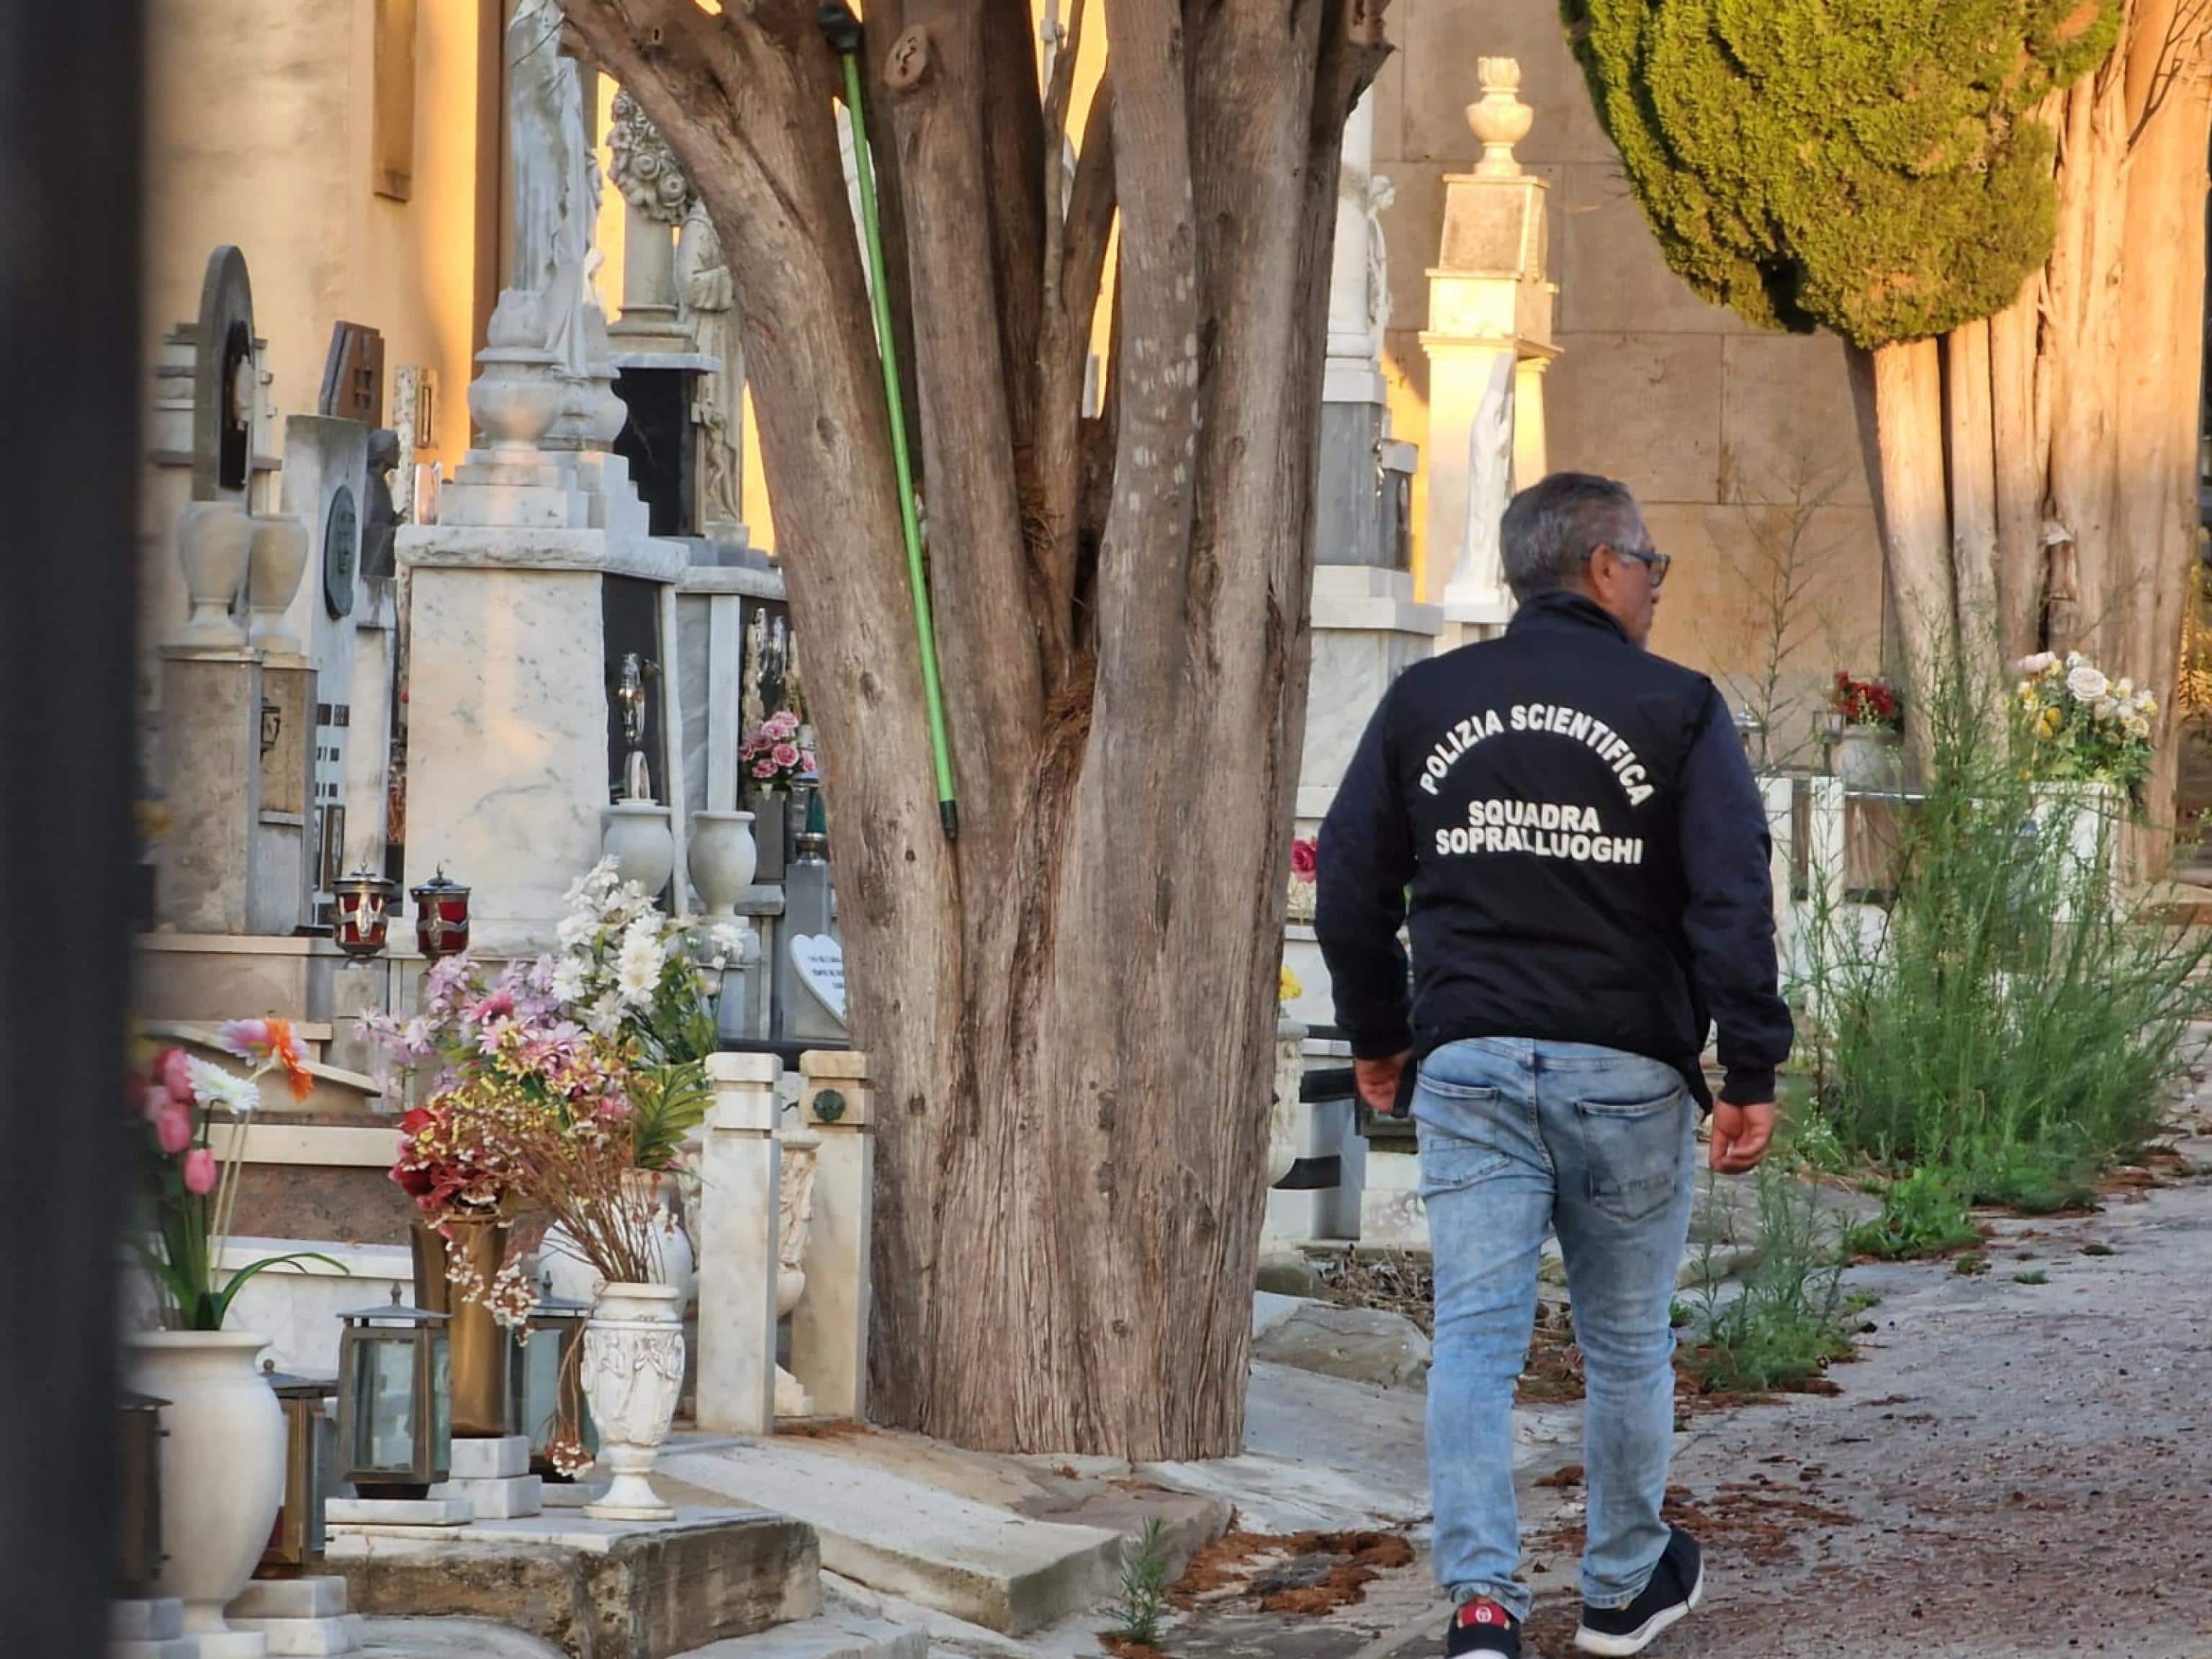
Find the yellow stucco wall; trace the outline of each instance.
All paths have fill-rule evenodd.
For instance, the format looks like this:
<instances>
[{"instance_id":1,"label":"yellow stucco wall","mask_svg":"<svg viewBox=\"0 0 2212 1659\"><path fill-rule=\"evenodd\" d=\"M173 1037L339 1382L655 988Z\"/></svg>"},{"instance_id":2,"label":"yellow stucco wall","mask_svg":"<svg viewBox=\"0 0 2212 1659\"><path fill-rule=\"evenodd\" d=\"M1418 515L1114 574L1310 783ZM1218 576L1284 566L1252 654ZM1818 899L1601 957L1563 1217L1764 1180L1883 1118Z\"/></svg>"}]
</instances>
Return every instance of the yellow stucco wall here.
<instances>
[{"instance_id":1,"label":"yellow stucco wall","mask_svg":"<svg viewBox=\"0 0 2212 1659\"><path fill-rule=\"evenodd\" d=\"M457 463L468 441L463 395L470 375L474 309L477 0L421 0L416 15L413 185L406 203L380 198L372 184L375 0L148 0L149 123L144 336L149 354L167 329L196 315L206 258L216 245L234 243L246 255L278 416L314 411L331 326L341 319L379 328L385 337L387 396L396 368L410 364L436 368L441 401L433 458Z\"/></svg>"}]
</instances>

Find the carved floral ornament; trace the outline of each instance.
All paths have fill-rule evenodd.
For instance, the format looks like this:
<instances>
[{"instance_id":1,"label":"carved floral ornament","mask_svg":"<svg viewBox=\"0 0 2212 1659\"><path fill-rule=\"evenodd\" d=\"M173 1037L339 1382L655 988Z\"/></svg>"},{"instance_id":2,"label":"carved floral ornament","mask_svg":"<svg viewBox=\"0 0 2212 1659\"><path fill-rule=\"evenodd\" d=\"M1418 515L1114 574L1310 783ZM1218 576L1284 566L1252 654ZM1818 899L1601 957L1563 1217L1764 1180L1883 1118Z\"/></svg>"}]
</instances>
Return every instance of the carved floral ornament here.
<instances>
[{"instance_id":1,"label":"carved floral ornament","mask_svg":"<svg viewBox=\"0 0 2212 1659\"><path fill-rule=\"evenodd\" d=\"M693 196L690 181L661 135L627 90L618 92L614 99L608 141L611 155L610 174L628 204L655 222L673 226L683 222Z\"/></svg>"}]
</instances>

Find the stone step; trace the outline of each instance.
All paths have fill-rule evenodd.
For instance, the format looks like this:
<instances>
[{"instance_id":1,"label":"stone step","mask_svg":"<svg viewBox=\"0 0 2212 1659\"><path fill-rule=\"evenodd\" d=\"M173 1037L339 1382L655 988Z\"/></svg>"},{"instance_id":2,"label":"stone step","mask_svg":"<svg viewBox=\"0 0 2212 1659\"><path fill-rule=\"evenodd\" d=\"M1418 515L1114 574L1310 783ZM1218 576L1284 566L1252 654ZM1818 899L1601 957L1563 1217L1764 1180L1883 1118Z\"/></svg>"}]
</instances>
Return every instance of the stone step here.
<instances>
[{"instance_id":1,"label":"stone step","mask_svg":"<svg viewBox=\"0 0 2212 1659\"><path fill-rule=\"evenodd\" d=\"M732 1449L665 1449L658 1468L668 1478L701 1493L780 1511L807 1523L819 1534L823 1568L876 1592L1004 1634L1021 1637L1088 1608L1110 1595L1118 1580L1124 1540L1164 1507L1173 1553L1184 1554L1218 1534L1228 1517L1224 1504L1163 1492L1153 1505L1105 1486L1090 1498L1058 1503L1012 1460L973 1459L908 1437L873 1433L818 1440L780 1437Z\"/></svg>"},{"instance_id":2,"label":"stone step","mask_svg":"<svg viewBox=\"0 0 2212 1659\"><path fill-rule=\"evenodd\" d=\"M819 1561L811 1529L782 1516L679 1509L676 1522L653 1524L597 1522L571 1513L451 1528L372 1528L331 1538L326 1570L347 1577L350 1606L362 1616L371 1650L428 1656L500 1655L501 1648L435 1645L386 1621L463 1618L490 1621L579 1659L665 1659L815 1617L821 1605Z\"/></svg>"},{"instance_id":3,"label":"stone step","mask_svg":"<svg viewBox=\"0 0 2212 1659\"><path fill-rule=\"evenodd\" d=\"M340 1114L384 1110L383 1086L376 1078L310 1059L306 1068L314 1087L304 1101L294 1098L287 1076L280 1070L264 1076L258 1085L263 1112ZM219 1045L220 1023L152 1020L141 1023L140 1033L154 1042L176 1044L194 1056L239 1069L242 1064ZM332 1027L325 1023L295 1027L307 1042L319 1030L322 1040L328 1041Z\"/></svg>"},{"instance_id":4,"label":"stone step","mask_svg":"<svg viewBox=\"0 0 2212 1659\"><path fill-rule=\"evenodd\" d=\"M930 1648L926 1632L916 1628L852 1616L828 1615L778 1626L754 1635L718 1642L684 1656L682 1659L929 1659Z\"/></svg>"}]
</instances>

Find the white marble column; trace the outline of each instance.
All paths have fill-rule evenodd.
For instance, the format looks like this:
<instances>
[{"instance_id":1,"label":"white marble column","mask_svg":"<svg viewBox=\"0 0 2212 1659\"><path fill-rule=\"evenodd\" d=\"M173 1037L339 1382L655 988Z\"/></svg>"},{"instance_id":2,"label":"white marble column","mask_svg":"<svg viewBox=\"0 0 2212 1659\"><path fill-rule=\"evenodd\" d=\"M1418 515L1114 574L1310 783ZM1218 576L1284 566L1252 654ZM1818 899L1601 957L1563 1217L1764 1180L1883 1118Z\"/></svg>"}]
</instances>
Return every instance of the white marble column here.
<instances>
[{"instance_id":1,"label":"white marble column","mask_svg":"<svg viewBox=\"0 0 2212 1659\"><path fill-rule=\"evenodd\" d=\"M775 1136L781 1066L774 1055L717 1053L706 1060L714 1099L706 1124L706 1150L702 1162L699 1234L697 1421L703 1429L754 1435L774 1432L776 1364L781 1152Z\"/></svg>"},{"instance_id":2,"label":"white marble column","mask_svg":"<svg viewBox=\"0 0 2212 1659\"><path fill-rule=\"evenodd\" d=\"M869 1328L872 1303L871 1267L874 1146L872 1095L866 1055L848 1051L807 1051L800 1055L802 1120L820 1135L812 1213L805 1255L805 1293L792 1314L791 1370L812 1401L817 1414L838 1420L863 1420L866 1412Z\"/></svg>"}]
</instances>

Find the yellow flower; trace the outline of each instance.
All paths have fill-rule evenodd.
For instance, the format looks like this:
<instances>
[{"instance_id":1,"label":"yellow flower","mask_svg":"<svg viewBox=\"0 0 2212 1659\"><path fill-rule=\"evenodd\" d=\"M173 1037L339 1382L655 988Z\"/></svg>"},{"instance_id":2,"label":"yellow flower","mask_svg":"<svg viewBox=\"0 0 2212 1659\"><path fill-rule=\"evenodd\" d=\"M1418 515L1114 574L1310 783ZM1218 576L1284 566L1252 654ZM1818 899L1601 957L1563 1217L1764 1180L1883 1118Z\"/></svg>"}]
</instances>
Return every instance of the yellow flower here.
<instances>
[{"instance_id":1,"label":"yellow flower","mask_svg":"<svg viewBox=\"0 0 2212 1659\"><path fill-rule=\"evenodd\" d=\"M2061 721L2059 712L2056 707L2045 708L2037 722L2038 735L2041 737L2054 737L2060 728Z\"/></svg>"},{"instance_id":2,"label":"yellow flower","mask_svg":"<svg viewBox=\"0 0 2212 1659\"><path fill-rule=\"evenodd\" d=\"M1297 977L1286 964L1279 969L1279 1000L1285 1003L1295 1000L1303 995L1303 987Z\"/></svg>"}]
</instances>

